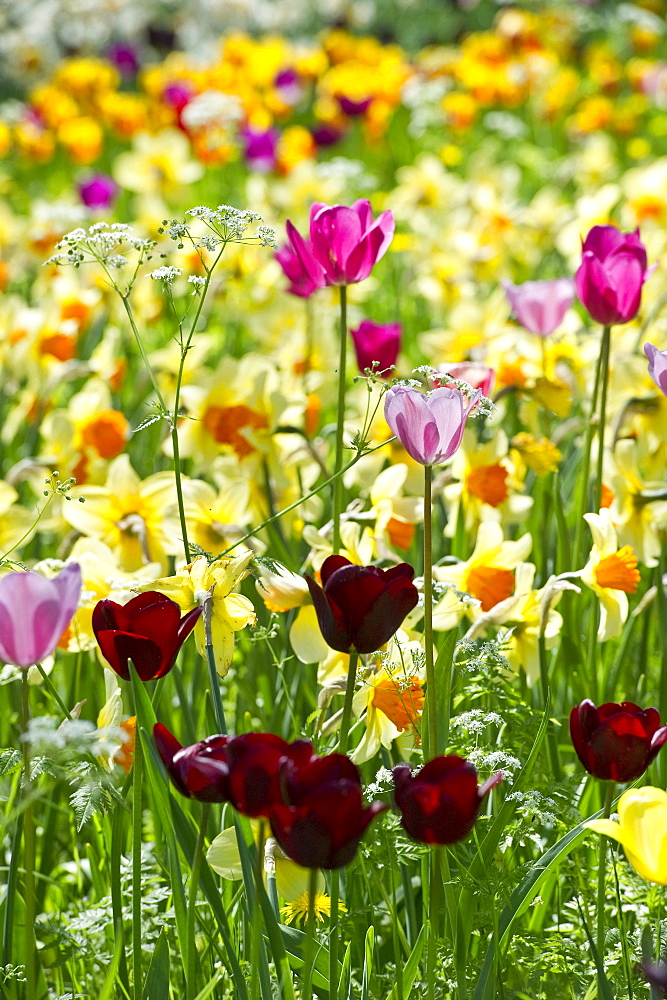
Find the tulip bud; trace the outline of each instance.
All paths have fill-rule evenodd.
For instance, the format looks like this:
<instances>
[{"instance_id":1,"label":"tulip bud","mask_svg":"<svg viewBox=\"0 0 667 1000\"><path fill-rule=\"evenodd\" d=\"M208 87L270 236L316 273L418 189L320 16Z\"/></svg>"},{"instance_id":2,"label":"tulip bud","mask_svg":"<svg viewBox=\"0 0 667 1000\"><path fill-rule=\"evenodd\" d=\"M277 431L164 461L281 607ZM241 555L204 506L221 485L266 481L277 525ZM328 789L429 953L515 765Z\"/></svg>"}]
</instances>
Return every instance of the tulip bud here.
<instances>
[{"instance_id":1,"label":"tulip bud","mask_svg":"<svg viewBox=\"0 0 667 1000\"><path fill-rule=\"evenodd\" d=\"M635 317L640 307L642 285L654 268L648 269L646 250L639 236L639 230L625 234L611 225L593 227L589 232L582 246L582 262L575 276L575 284L578 297L593 318L604 325L628 322Z\"/></svg>"},{"instance_id":2,"label":"tulip bud","mask_svg":"<svg viewBox=\"0 0 667 1000\"><path fill-rule=\"evenodd\" d=\"M389 389L385 397L385 418L389 426L410 456L422 465L437 465L443 463L455 453L460 445L468 416L482 393L478 392L468 401L458 389L444 386L425 394L415 387L397 384Z\"/></svg>"},{"instance_id":3,"label":"tulip bud","mask_svg":"<svg viewBox=\"0 0 667 1000\"><path fill-rule=\"evenodd\" d=\"M624 783L634 781L644 773L667 739L667 726L661 726L659 712L654 708L641 709L631 702L602 704L598 709L591 700L586 699L579 705L574 707L570 715L570 731L575 750L584 768L595 777L602 780L611 780Z\"/></svg>"}]
</instances>

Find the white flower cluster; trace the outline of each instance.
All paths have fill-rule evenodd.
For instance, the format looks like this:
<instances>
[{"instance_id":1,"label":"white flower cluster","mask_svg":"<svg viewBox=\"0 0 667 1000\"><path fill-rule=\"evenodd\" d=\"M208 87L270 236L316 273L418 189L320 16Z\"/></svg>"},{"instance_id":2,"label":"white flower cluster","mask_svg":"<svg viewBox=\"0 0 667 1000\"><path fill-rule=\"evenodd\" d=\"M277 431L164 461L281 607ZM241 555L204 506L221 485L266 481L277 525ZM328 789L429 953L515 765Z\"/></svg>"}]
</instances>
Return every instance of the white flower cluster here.
<instances>
[{"instance_id":1,"label":"white flower cluster","mask_svg":"<svg viewBox=\"0 0 667 1000\"><path fill-rule=\"evenodd\" d=\"M174 281L178 277L183 273L183 269L179 267L167 266L161 266L149 274L152 279L161 281L166 285L170 286Z\"/></svg>"},{"instance_id":2,"label":"white flower cluster","mask_svg":"<svg viewBox=\"0 0 667 1000\"><path fill-rule=\"evenodd\" d=\"M502 725L504 720L498 713L492 712L485 713L482 709L473 709L473 710L463 713L451 719L451 727L464 730L470 733L482 733L489 725Z\"/></svg>"},{"instance_id":3,"label":"white flower cluster","mask_svg":"<svg viewBox=\"0 0 667 1000\"><path fill-rule=\"evenodd\" d=\"M131 251L139 253L141 259L150 259L152 252L157 245L155 241L136 236L129 225L121 223L109 224L105 222L98 222L86 229L79 227L66 234L55 248L57 252L44 263L58 265L71 264L78 268L82 263L98 262L115 269L124 267L128 262L125 254Z\"/></svg>"}]
</instances>

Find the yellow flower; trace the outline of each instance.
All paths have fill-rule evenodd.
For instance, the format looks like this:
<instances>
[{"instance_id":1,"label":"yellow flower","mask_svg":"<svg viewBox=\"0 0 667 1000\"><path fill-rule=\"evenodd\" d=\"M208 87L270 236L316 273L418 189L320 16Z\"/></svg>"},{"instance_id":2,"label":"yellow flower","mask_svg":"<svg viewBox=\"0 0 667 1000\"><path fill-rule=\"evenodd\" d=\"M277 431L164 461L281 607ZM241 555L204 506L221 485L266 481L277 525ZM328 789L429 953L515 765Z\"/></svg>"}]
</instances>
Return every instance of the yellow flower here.
<instances>
[{"instance_id":1,"label":"yellow flower","mask_svg":"<svg viewBox=\"0 0 667 1000\"><path fill-rule=\"evenodd\" d=\"M502 601L510 597L515 589L514 569L525 560L532 549L532 537L528 532L516 541L505 540L502 527L496 521L484 521L479 526L475 548L469 560L450 566L435 567L434 576L437 581L451 583L460 591L467 593L479 601L481 611L486 612ZM467 605L468 610L472 609L472 605Z\"/></svg>"},{"instance_id":2,"label":"yellow flower","mask_svg":"<svg viewBox=\"0 0 667 1000\"><path fill-rule=\"evenodd\" d=\"M260 565L256 582L257 590L269 611L282 613L298 607L299 610L290 629L289 636L292 649L299 660L304 663L316 663L324 659L331 650L322 637L308 587L303 577L293 573L281 566L279 572L273 572Z\"/></svg>"},{"instance_id":3,"label":"yellow flower","mask_svg":"<svg viewBox=\"0 0 667 1000\"><path fill-rule=\"evenodd\" d=\"M141 194L152 195L158 192L162 197L177 193L181 188L199 180L203 173L203 167L190 158L190 147L187 139L182 133L174 129L166 129L156 135L142 132L136 134L133 143L133 150L119 154L114 163L113 173L115 178L122 188Z\"/></svg>"},{"instance_id":4,"label":"yellow flower","mask_svg":"<svg viewBox=\"0 0 667 1000\"><path fill-rule=\"evenodd\" d=\"M550 472L556 470L562 458L562 454L554 444L545 437L539 439L528 433L522 432L514 436L511 442L511 447L517 451L525 464L539 476L545 475Z\"/></svg>"},{"instance_id":5,"label":"yellow flower","mask_svg":"<svg viewBox=\"0 0 667 1000\"><path fill-rule=\"evenodd\" d=\"M240 478L226 480L217 493L213 487L204 481L193 479L183 483L183 494L185 517L189 538L204 551L214 556L219 554L242 536L250 516L249 508L250 490L248 482ZM178 509L176 504L165 512L165 528L178 537L181 533Z\"/></svg>"},{"instance_id":6,"label":"yellow flower","mask_svg":"<svg viewBox=\"0 0 667 1000\"><path fill-rule=\"evenodd\" d=\"M83 504L73 502L63 507L64 517L70 525L83 534L103 541L117 554L122 570L131 572L150 562L159 562L165 570L167 554L175 555L181 550L181 543L177 536L169 536L163 525L164 511L173 500L175 488L173 474L168 472L154 474L142 481L132 467L128 455L122 454L110 463L105 486L84 486L76 490L76 496L85 498Z\"/></svg>"},{"instance_id":7,"label":"yellow flower","mask_svg":"<svg viewBox=\"0 0 667 1000\"><path fill-rule=\"evenodd\" d=\"M309 911L309 892L307 891L282 907L280 911L284 918L287 925L299 921L303 923L307 922ZM331 898L323 892L317 892L315 895L313 909L316 922L322 921L330 916ZM346 907L339 902L339 909L346 913Z\"/></svg>"},{"instance_id":8,"label":"yellow flower","mask_svg":"<svg viewBox=\"0 0 667 1000\"><path fill-rule=\"evenodd\" d=\"M390 642L376 669L365 678L361 688L354 696L353 705L354 714L359 718L365 712L365 734L352 756L353 762L360 764L370 759L382 746L389 750L393 741L405 733L412 736L413 741L419 741L419 729L424 701L423 685L425 680L425 669L421 644L416 641L409 641L406 633L400 629Z\"/></svg>"},{"instance_id":9,"label":"yellow flower","mask_svg":"<svg viewBox=\"0 0 667 1000\"><path fill-rule=\"evenodd\" d=\"M599 514L589 513L584 515L593 535L593 545L587 564L581 572L581 580L595 592L601 603L601 612L597 636L600 643L619 635L628 615L628 593L635 593L640 579L636 558L632 549L629 545L618 548L616 531L608 508L602 508Z\"/></svg>"},{"instance_id":10,"label":"yellow flower","mask_svg":"<svg viewBox=\"0 0 667 1000\"><path fill-rule=\"evenodd\" d=\"M233 591L248 574L247 566L254 555L251 550L245 550L237 557L220 559L209 565L205 557L200 556L176 574L136 588L138 592L154 590L164 594L176 602L184 613L190 611L211 599L211 631L217 672L222 678L228 671L232 659L234 643L234 633L249 624L255 625L256 615L252 603L244 596ZM206 659L206 632L203 614L198 620L194 630L195 644L200 654Z\"/></svg>"},{"instance_id":11,"label":"yellow flower","mask_svg":"<svg viewBox=\"0 0 667 1000\"><path fill-rule=\"evenodd\" d=\"M586 828L608 836L622 844L628 861L641 876L652 882L667 885L667 792L656 787L646 786L638 789L630 789L621 796L618 805L619 823L606 819L592 820L585 824Z\"/></svg>"}]
</instances>

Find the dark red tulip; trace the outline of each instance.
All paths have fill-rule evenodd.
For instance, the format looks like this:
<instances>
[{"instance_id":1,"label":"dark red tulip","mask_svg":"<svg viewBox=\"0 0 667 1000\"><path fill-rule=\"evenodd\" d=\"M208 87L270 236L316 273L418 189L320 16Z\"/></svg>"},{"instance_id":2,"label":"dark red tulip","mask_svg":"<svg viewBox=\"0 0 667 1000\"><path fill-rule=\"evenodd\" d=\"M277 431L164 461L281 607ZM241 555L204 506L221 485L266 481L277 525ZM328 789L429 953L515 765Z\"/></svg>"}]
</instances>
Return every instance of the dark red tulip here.
<instances>
[{"instance_id":1,"label":"dark red tulip","mask_svg":"<svg viewBox=\"0 0 667 1000\"><path fill-rule=\"evenodd\" d=\"M304 739L290 743L271 733L253 733L236 736L228 742L226 750L229 767L229 780L230 802L243 814L251 817L268 816L270 808L276 804L283 804L279 775L283 764L290 762L297 766L307 765L314 757L312 744Z\"/></svg>"},{"instance_id":2,"label":"dark red tulip","mask_svg":"<svg viewBox=\"0 0 667 1000\"><path fill-rule=\"evenodd\" d=\"M575 750L583 766L589 773L602 780L611 780L622 783L633 781L641 776L652 762L667 739L667 726L661 726L659 711L654 708L643 709L631 702L602 704L598 709L592 701L587 699L573 708L570 717L570 731Z\"/></svg>"},{"instance_id":3,"label":"dark red tulip","mask_svg":"<svg viewBox=\"0 0 667 1000\"><path fill-rule=\"evenodd\" d=\"M365 808L363 802L361 782L358 769L345 755L331 754L301 766L295 761L285 761L282 777L284 794L287 805L275 805L270 812L270 822L273 835L285 854L303 867L331 869L345 866L353 859L363 834L373 818L389 807L378 801Z\"/></svg>"},{"instance_id":4,"label":"dark red tulip","mask_svg":"<svg viewBox=\"0 0 667 1000\"><path fill-rule=\"evenodd\" d=\"M359 566L338 555L332 555L325 560L321 568L322 587L306 576L322 635L331 648L347 654L354 646L359 653L370 653L384 645L401 625L405 617L418 603L418 593L412 581L414 571L409 564L403 563L386 570L373 566Z\"/></svg>"},{"instance_id":5,"label":"dark red tulip","mask_svg":"<svg viewBox=\"0 0 667 1000\"><path fill-rule=\"evenodd\" d=\"M188 747L183 747L164 725L159 723L154 726L153 735L159 754L174 785L182 795L203 802L226 802L230 801L229 788L229 767L227 761L228 736L214 735Z\"/></svg>"},{"instance_id":6,"label":"dark red tulip","mask_svg":"<svg viewBox=\"0 0 667 1000\"><path fill-rule=\"evenodd\" d=\"M118 675L125 680L130 679L128 660L131 660L140 679L146 681L162 677L172 669L181 646L194 627L201 612L200 606L181 618L180 606L161 593L149 591L137 596L122 606L108 599L99 600L93 611L92 624L94 633L103 655Z\"/></svg>"},{"instance_id":7,"label":"dark red tulip","mask_svg":"<svg viewBox=\"0 0 667 1000\"><path fill-rule=\"evenodd\" d=\"M476 769L471 763L456 755L436 757L423 766L414 777L407 762L393 768L396 803L400 811L404 828L415 840L430 844L452 844L465 838L471 832L484 796L503 778L499 772L479 787Z\"/></svg>"}]
</instances>

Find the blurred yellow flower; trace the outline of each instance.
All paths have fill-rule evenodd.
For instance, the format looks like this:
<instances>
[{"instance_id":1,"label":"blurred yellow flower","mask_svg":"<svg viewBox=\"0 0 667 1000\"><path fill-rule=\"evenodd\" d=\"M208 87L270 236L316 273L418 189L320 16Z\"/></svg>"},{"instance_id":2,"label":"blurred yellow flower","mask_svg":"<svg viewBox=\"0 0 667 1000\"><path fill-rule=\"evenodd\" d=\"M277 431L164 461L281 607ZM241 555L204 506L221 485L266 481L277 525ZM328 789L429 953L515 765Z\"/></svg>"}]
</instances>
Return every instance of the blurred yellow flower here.
<instances>
[{"instance_id":1,"label":"blurred yellow flower","mask_svg":"<svg viewBox=\"0 0 667 1000\"><path fill-rule=\"evenodd\" d=\"M603 642L620 634L628 615L628 593L635 593L640 579L640 574L637 568L637 558L629 545L618 548L616 531L608 508L602 508L598 514L588 513L584 515L593 535L593 545L587 564L581 572L581 580L597 594L601 605L600 619L597 636L599 641Z\"/></svg>"}]
</instances>

